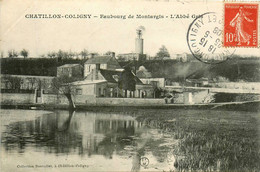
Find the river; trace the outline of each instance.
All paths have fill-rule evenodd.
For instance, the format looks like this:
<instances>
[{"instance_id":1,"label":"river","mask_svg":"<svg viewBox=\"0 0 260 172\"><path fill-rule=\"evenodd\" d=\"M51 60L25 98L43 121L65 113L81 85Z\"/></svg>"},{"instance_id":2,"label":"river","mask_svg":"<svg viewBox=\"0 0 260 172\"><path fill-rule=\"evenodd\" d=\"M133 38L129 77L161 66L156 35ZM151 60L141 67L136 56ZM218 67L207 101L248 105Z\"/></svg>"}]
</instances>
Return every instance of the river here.
<instances>
[{"instance_id":1,"label":"river","mask_svg":"<svg viewBox=\"0 0 260 172\"><path fill-rule=\"evenodd\" d=\"M174 170L174 165L175 160L173 152L173 148L177 141L170 134L159 129L154 128L137 121L131 116L123 114L110 112L80 112L58 111L53 112L49 111L25 110L5 110L1 109L1 166L2 171L84 171L167 171Z\"/></svg>"}]
</instances>

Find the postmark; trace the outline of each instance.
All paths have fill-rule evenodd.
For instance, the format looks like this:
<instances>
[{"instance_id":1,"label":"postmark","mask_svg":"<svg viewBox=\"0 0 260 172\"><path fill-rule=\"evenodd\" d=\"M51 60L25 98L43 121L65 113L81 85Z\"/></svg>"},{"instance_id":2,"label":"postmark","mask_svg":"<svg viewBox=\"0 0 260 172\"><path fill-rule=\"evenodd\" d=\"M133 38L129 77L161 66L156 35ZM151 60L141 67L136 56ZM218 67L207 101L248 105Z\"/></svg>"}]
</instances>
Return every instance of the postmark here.
<instances>
[{"instance_id":1,"label":"postmark","mask_svg":"<svg viewBox=\"0 0 260 172\"><path fill-rule=\"evenodd\" d=\"M225 4L224 5L224 46L227 47L258 47L258 4L233 3L227 3Z\"/></svg>"},{"instance_id":2,"label":"postmark","mask_svg":"<svg viewBox=\"0 0 260 172\"><path fill-rule=\"evenodd\" d=\"M187 40L188 46L190 50L194 57L198 59L200 61L206 63L220 63L225 61L230 58L235 51L235 48L223 47L223 18L219 15L216 13L212 12L208 12L203 14L195 19L190 25L187 34Z\"/></svg>"}]
</instances>

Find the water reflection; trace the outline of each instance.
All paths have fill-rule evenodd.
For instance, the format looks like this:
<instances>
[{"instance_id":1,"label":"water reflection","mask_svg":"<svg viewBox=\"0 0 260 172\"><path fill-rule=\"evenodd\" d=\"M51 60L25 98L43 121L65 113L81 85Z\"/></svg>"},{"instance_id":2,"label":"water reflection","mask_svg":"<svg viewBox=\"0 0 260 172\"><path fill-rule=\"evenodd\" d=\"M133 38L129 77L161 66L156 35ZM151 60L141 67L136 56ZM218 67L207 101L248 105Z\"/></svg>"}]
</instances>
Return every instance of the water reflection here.
<instances>
[{"instance_id":1,"label":"water reflection","mask_svg":"<svg viewBox=\"0 0 260 172\"><path fill-rule=\"evenodd\" d=\"M66 111L57 111L54 113L42 115L33 120L27 121L20 120L7 125L5 131L2 131L2 146L9 155L16 152L22 155L28 152L43 152L47 159L48 154L54 154L58 157L66 155L77 155L80 157L86 157L94 159L98 156L102 156L108 160L119 159L124 159L130 167L124 170L131 171L137 171L141 170L140 161L141 156L147 156L152 162L148 168L170 170L173 166L173 162L168 162L161 160L161 154L166 153L173 147L171 146L159 146L161 144L165 142L164 135L155 129L150 129L138 122L130 116L114 114L112 113L102 113ZM167 147L168 151L164 150ZM121 162L116 162L120 165Z\"/></svg>"},{"instance_id":2,"label":"water reflection","mask_svg":"<svg viewBox=\"0 0 260 172\"><path fill-rule=\"evenodd\" d=\"M101 154L110 158L115 148L118 150L123 149L124 146L132 143L132 137L135 133L135 129L140 128L141 124L133 120L135 119L117 119L115 115L113 120L113 115L106 116L98 114L89 116L88 114L75 116L75 111L70 111L67 116L64 112L57 111L55 114L44 115L33 121L16 122L8 125L4 136L2 139L6 149L12 149L16 148L22 153L27 144L34 144L37 149L43 149L49 153L68 153L75 152L76 147L78 155L84 155ZM48 146L47 150L44 146Z\"/></svg>"}]
</instances>

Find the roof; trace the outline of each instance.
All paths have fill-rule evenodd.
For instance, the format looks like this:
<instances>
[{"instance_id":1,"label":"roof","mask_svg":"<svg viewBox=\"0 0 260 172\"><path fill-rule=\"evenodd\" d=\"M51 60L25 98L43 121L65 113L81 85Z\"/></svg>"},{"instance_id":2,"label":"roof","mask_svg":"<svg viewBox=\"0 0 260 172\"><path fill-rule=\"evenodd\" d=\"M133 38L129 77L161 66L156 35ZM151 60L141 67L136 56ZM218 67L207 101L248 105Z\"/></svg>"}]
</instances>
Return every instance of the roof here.
<instances>
[{"instance_id":1,"label":"roof","mask_svg":"<svg viewBox=\"0 0 260 172\"><path fill-rule=\"evenodd\" d=\"M119 78L120 76L122 72L123 71L109 70L100 69L100 72L102 75L108 82L117 83L117 82L114 78L114 77L112 76L117 75Z\"/></svg>"},{"instance_id":2,"label":"roof","mask_svg":"<svg viewBox=\"0 0 260 172\"><path fill-rule=\"evenodd\" d=\"M31 78L46 79L52 79L55 77L51 76L45 76L31 75L19 75L5 74L0 74L0 77L12 77L27 78Z\"/></svg>"},{"instance_id":3,"label":"roof","mask_svg":"<svg viewBox=\"0 0 260 172\"><path fill-rule=\"evenodd\" d=\"M89 59L84 63L87 64L100 64L109 63L110 60L114 58L110 56L96 56L94 57Z\"/></svg>"},{"instance_id":4,"label":"roof","mask_svg":"<svg viewBox=\"0 0 260 172\"><path fill-rule=\"evenodd\" d=\"M201 78L197 79L186 79L187 82L191 82L198 83L205 81L208 81L208 78Z\"/></svg>"},{"instance_id":5,"label":"roof","mask_svg":"<svg viewBox=\"0 0 260 172\"><path fill-rule=\"evenodd\" d=\"M116 67L117 69L121 68L120 64L118 62L115 58L116 57L108 56L96 56L86 61L85 64L106 64L114 66L113 68L115 69Z\"/></svg>"},{"instance_id":6,"label":"roof","mask_svg":"<svg viewBox=\"0 0 260 172\"><path fill-rule=\"evenodd\" d=\"M66 64L58 67L72 67L80 65L81 66L80 64Z\"/></svg>"},{"instance_id":7,"label":"roof","mask_svg":"<svg viewBox=\"0 0 260 172\"><path fill-rule=\"evenodd\" d=\"M108 82L105 80L92 80L94 81L90 80L85 80L81 81L76 81L71 84L76 85L86 85L95 84Z\"/></svg>"},{"instance_id":8,"label":"roof","mask_svg":"<svg viewBox=\"0 0 260 172\"><path fill-rule=\"evenodd\" d=\"M137 74L136 72L137 77L142 78L151 78L152 76L151 72L145 71L137 71Z\"/></svg>"},{"instance_id":9,"label":"roof","mask_svg":"<svg viewBox=\"0 0 260 172\"><path fill-rule=\"evenodd\" d=\"M115 75L119 78L123 75L121 74L125 71L112 70L100 69L100 72L102 75L108 82L116 83L119 81L116 81L114 77ZM141 85L143 84L141 80L134 74L132 73L135 79L136 83L137 84Z\"/></svg>"},{"instance_id":10,"label":"roof","mask_svg":"<svg viewBox=\"0 0 260 172\"><path fill-rule=\"evenodd\" d=\"M116 55L118 56L131 55L140 55L137 53L123 53L121 54Z\"/></svg>"}]
</instances>

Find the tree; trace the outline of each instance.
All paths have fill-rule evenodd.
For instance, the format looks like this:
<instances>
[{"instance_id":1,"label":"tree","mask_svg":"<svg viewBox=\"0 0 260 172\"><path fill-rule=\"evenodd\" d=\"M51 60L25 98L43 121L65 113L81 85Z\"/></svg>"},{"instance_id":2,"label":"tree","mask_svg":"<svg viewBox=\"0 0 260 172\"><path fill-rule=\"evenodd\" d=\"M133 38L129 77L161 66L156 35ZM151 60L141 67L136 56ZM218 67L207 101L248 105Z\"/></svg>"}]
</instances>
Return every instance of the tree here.
<instances>
[{"instance_id":1,"label":"tree","mask_svg":"<svg viewBox=\"0 0 260 172\"><path fill-rule=\"evenodd\" d=\"M20 52L20 56L21 55L25 58L27 58L29 53L28 50L24 49Z\"/></svg>"},{"instance_id":2,"label":"tree","mask_svg":"<svg viewBox=\"0 0 260 172\"><path fill-rule=\"evenodd\" d=\"M64 59L69 59L75 56L76 55L72 52L69 52L61 50L60 50L56 53L57 59L58 57L58 62L60 62Z\"/></svg>"},{"instance_id":3,"label":"tree","mask_svg":"<svg viewBox=\"0 0 260 172\"><path fill-rule=\"evenodd\" d=\"M22 83L22 79L19 77L15 77L8 75L4 75L2 79L3 79L4 82L5 80L5 85L6 89L13 89L11 90L19 91L21 89Z\"/></svg>"},{"instance_id":4,"label":"tree","mask_svg":"<svg viewBox=\"0 0 260 172\"><path fill-rule=\"evenodd\" d=\"M30 85L30 89L33 90L36 88L37 80L36 78L32 77L33 78L28 78L29 83Z\"/></svg>"},{"instance_id":5,"label":"tree","mask_svg":"<svg viewBox=\"0 0 260 172\"><path fill-rule=\"evenodd\" d=\"M86 59L89 53L88 52L85 48L84 50L83 50L79 53L83 59Z\"/></svg>"},{"instance_id":6,"label":"tree","mask_svg":"<svg viewBox=\"0 0 260 172\"><path fill-rule=\"evenodd\" d=\"M4 58L4 51L1 51L1 58Z\"/></svg>"},{"instance_id":7,"label":"tree","mask_svg":"<svg viewBox=\"0 0 260 172\"><path fill-rule=\"evenodd\" d=\"M75 57L76 55L77 57L77 53L70 51L68 53L68 58L70 58L70 59Z\"/></svg>"},{"instance_id":8,"label":"tree","mask_svg":"<svg viewBox=\"0 0 260 172\"><path fill-rule=\"evenodd\" d=\"M61 50L59 50L57 54L56 52L56 55L59 63L60 62L61 62L64 56L63 51Z\"/></svg>"},{"instance_id":9,"label":"tree","mask_svg":"<svg viewBox=\"0 0 260 172\"><path fill-rule=\"evenodd\" d=\"M50 52L46 55L50 58L54 58L56 55L56 53L54 52Z\"/></svg>"},{"instance_id":10,"label":"tree","mask_svg":"<svg viewBox=\"0 0 260 172\"><path fill-rule=\"evenodd\" d=\"M66 75L61 75L61 76L54 78L52 82L52 86L57 92L58 93L62 93L68 99L69 105L69 109L75 109L76 107L74 102L72 98L72 96L75 92L75 88L73 84L73 82L80 80L82 79L80 78L74 77L70 77Z\"/></svg>"},{"instance_id":11,"label":"tree","mask_svg":"<svg viewBox=\"0 0 260 172\"><path fill-rule=\"evenodd\" d=\"M110 51L107 51L104 55L110 55L115 52Z\"/></svg>"},{"instance_id":12,"label":"tree","mask_svg":"<svg viewBox=\"0 0 260 172\"><path fill-rule=\"evenodd\" d=\"M16 51L12 49L13 50L9 50L8 53L8 57L11 58L18 57L18 52L16 52Z\"/></svg>"},{"instance_id":13,"label":"tree","mask_svg":"<svg viewBox=\"0 0 260 172\"><path fill-rule=\"evenodd\" d=\"M38 57L42 58L46 58L46 55L44 54L42 54Z\"/></svg>"},{"instance_id":14,"label":"tree","mask_svg":"<svg viewBox=\"0 0 260 172\"><path fill-rule=\"evenodd\" d=\"M159 50L156 55L156 59L160 59L161 60L165 57L170 57L170 55L167 49L163 44L162 46Z\"/></svg>"}]
</instances>

